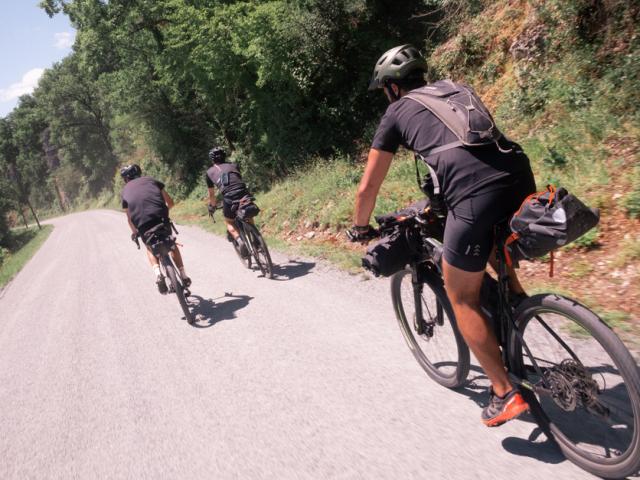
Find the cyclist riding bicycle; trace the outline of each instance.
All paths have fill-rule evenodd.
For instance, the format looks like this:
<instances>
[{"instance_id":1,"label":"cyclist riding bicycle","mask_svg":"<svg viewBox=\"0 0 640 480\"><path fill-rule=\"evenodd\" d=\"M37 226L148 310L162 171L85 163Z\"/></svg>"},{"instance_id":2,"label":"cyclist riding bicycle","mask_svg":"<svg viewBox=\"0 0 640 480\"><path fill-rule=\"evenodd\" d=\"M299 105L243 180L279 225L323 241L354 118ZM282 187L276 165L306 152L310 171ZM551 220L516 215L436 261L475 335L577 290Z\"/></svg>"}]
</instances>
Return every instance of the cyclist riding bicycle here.
<instances>
[{"instance_id":1,"label":"cyclist riding bicycle","mask_svg":"<svg viewBox=\"0 0 640 480\"><path fill-rule=\"evenodd\" d=\"M440 189L441 197L447 209L443 246L444 252L442 264L445 286L460 331L491 382L490 403L482 412L481 418L487 426L496 426L516 417L528 409L528 405L509 380L495 336L480 308L480 288L488 260L495 266L495 226L516 211L526 196L535 191L535 183L528 158L519 146L503 137L494 143L466 148L463 144L450 148L445 147L460 139L427 106L405 96L410 92L426 86L427 62L413 45L402 45L385 52L376 63L369 90L382 89L390 104L380 122L372 143L365 170L356 195L354 221L350 234L353 242L371 239L376 231L369 224L380 187L387 173L394 155L400 145L422 155ZM526 295L512 267L509 271L509 286L515 297Z\"/></svg>"},{"instance_id":2,"label":"cyclist riding bicycle","mask_svg":"<svg viewBox=\"0 0 640 480\"><path fill-rule=\"evenodd\" d=\"M223 197L223 215L227 230L227 237L230 242L235 242L244 258L249 254L234 224L241 201L245 200L257 210L252 197L246 185L243 181L237 164L226 162L226 151L221 147L214 147L209 151L208 158L213 165L207 170L205 178L208 189L209 202L208 207L210 214L216 210L216 187ZM252 223L252 218L246 219Z\"/></svg>"},{"instance_id":3,"label":"cyclist riding bicycle","mask_svg":"<svg viewBox=\"0 0 640 480\"><path fill-rule=\"evenodd\" d=\"M123 208L127 215L128 222L132 232L132 240L138 236L145 240L144 234L157 225L164 224L169 232L171 231L169 211L175 204L164 188L164 184L151 177L143 176L141 168L136 163L122 168L120 172L125 184L121 194ZM164 277L161 272L158 260L147 245L147 255L156 277L156 283L160 293L165 294L168 290ZM191 280L186 274L182 258L179 250L177 246L170 253L178 268L185 287L191 286Z\"/></svg>"}]
</instances>

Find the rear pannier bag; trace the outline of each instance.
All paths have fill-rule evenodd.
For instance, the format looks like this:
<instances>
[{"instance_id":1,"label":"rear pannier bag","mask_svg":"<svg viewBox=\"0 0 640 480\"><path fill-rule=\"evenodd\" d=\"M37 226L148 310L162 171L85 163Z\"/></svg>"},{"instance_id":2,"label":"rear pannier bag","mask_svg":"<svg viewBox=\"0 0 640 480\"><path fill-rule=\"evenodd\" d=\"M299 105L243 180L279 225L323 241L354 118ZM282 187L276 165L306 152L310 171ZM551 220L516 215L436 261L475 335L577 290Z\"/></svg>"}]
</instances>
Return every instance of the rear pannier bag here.
<instances>
[{"instance_id":1,"label":"rear pannier bag","mask_svg":"<svg viewBox=\"0 0 640 480\"><path fill-rule=\"evenodd\" d=\"M248 195L239 200L238 205L238 209L237 214L239 218L244 219L249 219L254 217L258 215L260 211L259 207L254 203L254 197Z\"/></svg>"},{"instance_id":2,"label":"rear pannier bag","mask_svg":"<svg viewBox=\"0 0 640 480\"><path fill-rule=\"evenodd\" d=\"M512 217L509 224L512 233L508 238L505 245L505 254L508 264L517 264L520 260L540 257L574 241L596 226L599 221L599 213L597 209L589 208L576 197L563 188L557 189L550 184L545 191L535 193L526 198L519 209Z\"/></svg>"}]
</instances>

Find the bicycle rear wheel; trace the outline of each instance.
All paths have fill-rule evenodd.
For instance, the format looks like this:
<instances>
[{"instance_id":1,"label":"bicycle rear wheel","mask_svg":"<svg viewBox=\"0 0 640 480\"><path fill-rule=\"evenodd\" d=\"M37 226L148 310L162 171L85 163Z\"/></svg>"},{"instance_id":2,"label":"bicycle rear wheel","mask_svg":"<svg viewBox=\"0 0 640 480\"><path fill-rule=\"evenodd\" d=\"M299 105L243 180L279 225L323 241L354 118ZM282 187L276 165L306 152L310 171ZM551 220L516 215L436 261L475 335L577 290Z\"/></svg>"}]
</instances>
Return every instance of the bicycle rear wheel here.
<instances>
[{"instance_id":1,"label":"bicycle rear wheel","mask_svg":"<svg viewBox=\"0 0 640 480\"><path fill-rule=\"evenodd\" d=\"M557 295L535 295L521 303L516 314L516 323L531 354L527 353L516 331L512 332L509 344L513 372L534 386L534 391L523 387L522 392L531 407L531 412L545 432L553 438L568 459L589 472L607 478L621 478L636 473L640 468L640 378L635 360L615 333L594 313L584 306L570 299ZM540 369L534 367L532 357Z\"/></svg>"},{"instance_id":2,"label":"bicycle rear wheel","mask_svg":"<svg viewBox=\"0 0 640 480\"><path fill-rule=\"evenodd\" d=\"M252 260L250 254L243 256L239 246L235 240L232 240L231 242L236 253L241 262L246 268L250 269L252 264ZM246 246L247 242L246 235L243 231L241 226L236 223L236 227L239 233L240 237Z\"/></svg>"},{"instance_id":3,"label":"bicycle rear wheel","mask_svg":"<svg viewBox=\"0 0 640 480\"><path fill-rule=\"evenodd\" d=\"M452 388L461 386L466 380L469 370L469 350L458 330L454 315L441 280L434 276L420 275L419 284L414 286L412 282L412 269L407 268L391 276L391 285L392 301L398 322L406 342L419 364L432 379L445 387Z\"/></svg>"},{"instance_id":4,"label":"bicycle rear wheel","mask_svg":"<svg viewBox=\"0 0 640 480\"><path fill-rule=\"evenodd\" d=\"M272 262L268 248L264 239L256 226L250 223L246 223L245 227L245 231L251 243L252 252L261 271L266 278L272 278L273 276L272 272L273 268Z\"/></svg>"},{"instance_id":5,"label":"bicycle rear wheel","mask_svg":"<svg viewBox=\"0 0 640 480\"><path fill-rule=\"evenodd\" d=\"M177 273L173 264L166 256L163 260L163 265L168 276L173 290L176 294L185 317L189 324L194 324L194 318L190 310L185 294L185 290L181 282L181 279Z\"/></svg>"}]
</instances>

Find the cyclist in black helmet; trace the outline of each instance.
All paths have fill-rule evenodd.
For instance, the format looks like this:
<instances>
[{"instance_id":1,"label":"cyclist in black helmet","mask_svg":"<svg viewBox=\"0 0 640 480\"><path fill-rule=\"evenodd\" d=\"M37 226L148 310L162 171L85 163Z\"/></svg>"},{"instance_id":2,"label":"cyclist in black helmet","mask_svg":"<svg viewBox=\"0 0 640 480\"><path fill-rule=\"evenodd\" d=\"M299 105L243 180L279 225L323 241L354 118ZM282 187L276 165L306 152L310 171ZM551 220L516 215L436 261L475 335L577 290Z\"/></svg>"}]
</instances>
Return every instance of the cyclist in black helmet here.
<instances>
[{"instance_id":1,"label":"cyclist in black helmet","mask_svg":"<svg viewBox=\"0 0 640 480\"><path fill-rule=\"evenodd\" d=\"M494 143L466 148L463 143L453 146L459 138L423 103L404 97L410 92L419 95L434 92L434 84L427 86L424 77L429 65L413 45L402 45L385 52L376 63L369 90L382 89L390 103L375 134L365 170L356 196L354 223L349 235L354 241L372 237L374 230L369 223L380 187L387 173L394 155L400 145L422 155L439 186L447 210L444 243L443 271L446 290L454 310L460 331L492 383L489 405L482 411L482 420L488 426L496 426L516 417L529 407L508 379L495 336L480 308L480 288L487 262L491 258L494 245L494 226L517 210L524 198L536 189L528 159L519 146L503 138ZM510 287L514 294L523 296L524 292L512 268L510 272Z\"/></svg>"},{"instance_id":2,"label":"cyclist in black helmet","mask_svg":"<svg viewBox=\"0 0 640 480\"><path fill-rule=\"evenodd\" d=\"M223 214L228 233L228 240L237 244L243 257L248 255L248 251L234 225L234 220L237 214L238 202L245 197L250 197L251 195L246 185L243 181L237 164L226 162L226 151L221 147L217 146L210 150L208 156L212 166L207 170L205 178L208 189L209 199L208 209L211 214L215 210L216 198L216 187L222 196L223 202ZM252 218L247 220L252 223Z\"/></svg>"},{"instance_id":3,"label":"cyclist in black helmet","mask_svg":"<svg viewBox=\"0 0 640 480\"><path fill-rule=\"evenodd\" d=\"M124 166L120 171L125 184L121 194L122 200L122 207L126 212L129 225L132 232L132 238L139 236L144 239L144 233L153 227L163 222L170 228L169 209L173 207L174 202L164 188L164 184L148 176L142 176L142 170L137 164ZM159 266L158 261L149 248L147 248L147 256L156 276L156 282L160 293L167 293L167 286ZM177 245L171 252L172 257L179 271L185 286L190 286L191 282L185 271L183 261Z\"/></svg>"}]
</instances>

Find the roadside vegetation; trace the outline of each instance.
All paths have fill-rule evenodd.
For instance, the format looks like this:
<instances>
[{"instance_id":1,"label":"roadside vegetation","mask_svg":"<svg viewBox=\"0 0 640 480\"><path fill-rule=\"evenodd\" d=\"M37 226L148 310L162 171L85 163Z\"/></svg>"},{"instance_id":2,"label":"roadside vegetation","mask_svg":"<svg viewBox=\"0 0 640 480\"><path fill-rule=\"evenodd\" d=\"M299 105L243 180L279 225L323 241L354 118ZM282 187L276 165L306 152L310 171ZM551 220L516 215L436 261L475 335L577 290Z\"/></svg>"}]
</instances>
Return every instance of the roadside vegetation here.
<instances>
[{"instance_id":1,"label":"roadside vegetation","mask_svg":"<svg viewBox=\"0 0 640 480\"><path fill-rule=\"evenodd\" d=\"M44 225L41 229L33 228L19 228L10 231L4 247L0 247L0 288L4 287L24 266L33 256L48 237L53 229L52 225Z\"/></svg>"}]
</instances>

